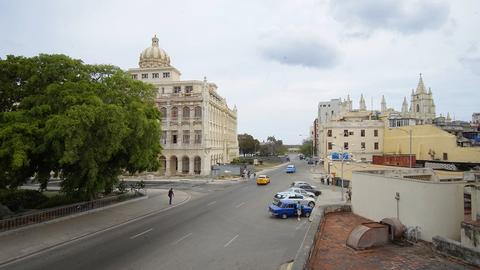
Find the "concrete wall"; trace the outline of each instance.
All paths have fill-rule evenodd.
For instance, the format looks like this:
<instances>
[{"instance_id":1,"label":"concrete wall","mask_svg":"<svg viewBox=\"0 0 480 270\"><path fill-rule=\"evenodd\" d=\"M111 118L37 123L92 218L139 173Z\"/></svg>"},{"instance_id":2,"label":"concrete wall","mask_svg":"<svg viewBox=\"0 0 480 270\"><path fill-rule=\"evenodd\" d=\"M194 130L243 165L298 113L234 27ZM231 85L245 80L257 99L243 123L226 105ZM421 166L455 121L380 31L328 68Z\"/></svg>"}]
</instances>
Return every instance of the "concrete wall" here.
<instances>
[{"instance_id":1,"label":"concrete wall","mask_svg":"<svg viewBox=\"0 0 480 270\"><path fill-rule=\"evenodd\" d=\"M397 217L397 201L395 197L397 191L400 195L400 199L398 202L398 215L401 222L406 226L420 226L421 239L431 242L433 236L438 235L459 241L460 239L460 225L464 218L463 201L463 189L464 183L440 182L409 180L398 178L388 178L381 174L375 174L364 172L353 172L352 177L352 209L354 213L373 220L378 221L386 217Z\"/></svg>"}]
</instances>

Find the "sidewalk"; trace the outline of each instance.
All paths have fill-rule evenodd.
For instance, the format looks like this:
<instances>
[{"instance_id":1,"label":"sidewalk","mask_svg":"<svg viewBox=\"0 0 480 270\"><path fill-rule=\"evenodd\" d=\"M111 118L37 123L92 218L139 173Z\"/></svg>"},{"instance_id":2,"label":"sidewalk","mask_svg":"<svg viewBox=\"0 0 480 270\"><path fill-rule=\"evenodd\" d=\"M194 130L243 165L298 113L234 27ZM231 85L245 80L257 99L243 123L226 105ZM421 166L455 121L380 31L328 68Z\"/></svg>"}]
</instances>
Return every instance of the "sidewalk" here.
<instances>
[{"instance_id":1,"label":"sidewalk","mask_svg":"<svg viewBox=\"0 0 480 270\"><path fill-rule=\"evenodd\" d=\"M174 205L168 205L167 190L151 189L147 192L149 198L99 210L96 212L74 217L54 223L44 224L37 226L23 228L17 231L4 233L0 234L0 266L6 263L44 250L70 241L77 240L95 233L108 230L122 225L122 224L154 214L185 203L190 199L190 195L185 192L178 190L175 191Z\"/></svg>"}]
</instances>

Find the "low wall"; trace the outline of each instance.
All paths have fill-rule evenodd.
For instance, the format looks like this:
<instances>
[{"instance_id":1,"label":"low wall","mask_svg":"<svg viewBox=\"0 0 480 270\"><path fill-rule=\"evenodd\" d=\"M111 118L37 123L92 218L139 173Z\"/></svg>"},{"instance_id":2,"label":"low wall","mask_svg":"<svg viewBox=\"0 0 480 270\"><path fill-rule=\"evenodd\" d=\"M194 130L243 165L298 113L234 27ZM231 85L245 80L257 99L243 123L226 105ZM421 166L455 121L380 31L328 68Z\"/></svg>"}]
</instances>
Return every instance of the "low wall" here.
<instances>
[{"instance_id":1,"label":"low wall","mask_svg":"<svg viewBox=\"0 0 480 270\"><path fill-rule=\"evenodd\" d=\"M464 246L460 242L452 240L439 236L432 237L434 248L437 252L454 258L459 259L469 264L476 265L474 266L480 267L480 253L474 249Z\"/></svg>"}]
</instances>

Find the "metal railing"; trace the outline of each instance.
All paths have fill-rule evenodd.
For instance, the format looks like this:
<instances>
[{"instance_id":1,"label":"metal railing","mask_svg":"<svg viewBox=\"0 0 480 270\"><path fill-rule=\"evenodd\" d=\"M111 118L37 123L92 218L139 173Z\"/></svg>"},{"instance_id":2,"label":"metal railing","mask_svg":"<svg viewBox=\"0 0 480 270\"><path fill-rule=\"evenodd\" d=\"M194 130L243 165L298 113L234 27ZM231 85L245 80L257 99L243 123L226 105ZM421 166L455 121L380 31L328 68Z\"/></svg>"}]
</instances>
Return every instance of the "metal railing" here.
<instances>
[{"instance_id":1,"label":"metal railing","mask_svg":"<svg viewBox=\"0 0 480 270\"><path fill-rule=\"evenodd\" d=\"M71 215L107 206L119 202L134 198L140 196L144 195L136 191L135 193L127 193L115 196L84 202L39 211L34 213L12 217L10 218L0 220L0 232L11 230L26 226L40 223Z\"/></svg>"}]
</instances>

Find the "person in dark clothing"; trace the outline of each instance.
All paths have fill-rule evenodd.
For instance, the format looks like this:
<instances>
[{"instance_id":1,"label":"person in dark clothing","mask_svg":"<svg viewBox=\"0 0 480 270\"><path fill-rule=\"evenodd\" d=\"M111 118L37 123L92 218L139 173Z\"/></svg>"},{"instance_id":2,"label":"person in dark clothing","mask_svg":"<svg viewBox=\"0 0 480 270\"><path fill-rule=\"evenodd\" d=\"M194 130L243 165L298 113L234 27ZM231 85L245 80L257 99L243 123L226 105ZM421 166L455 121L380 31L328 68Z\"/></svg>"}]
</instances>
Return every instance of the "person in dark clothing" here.
<instances>
[{"instance_id":1,"label":"person in dark clothing","mask_svg":"<svg viewBox=\"0 0 480 270\"><path fill-rule=\"evenodd\" d=\"M173 188L169 188L171 189L168 191L169 202L170 206L172 204L172 200L174 196Z\"/></svg>"}]
</instances>

